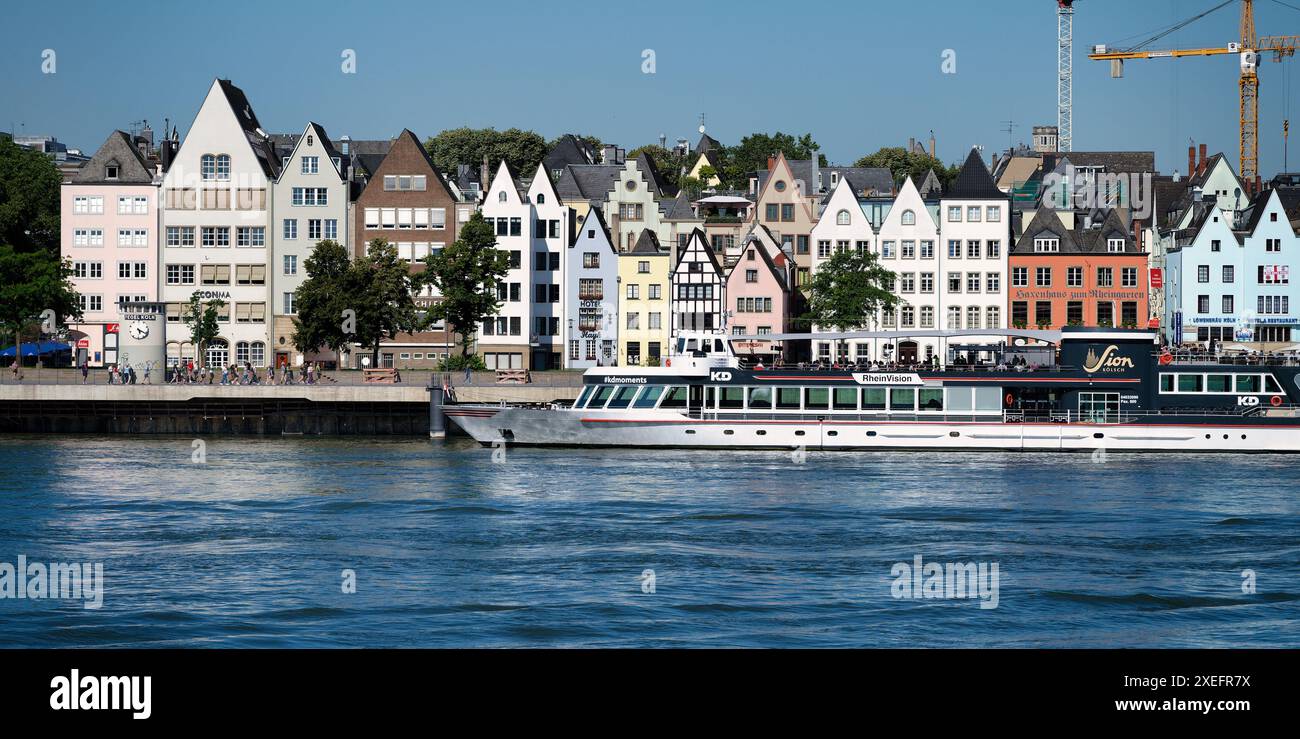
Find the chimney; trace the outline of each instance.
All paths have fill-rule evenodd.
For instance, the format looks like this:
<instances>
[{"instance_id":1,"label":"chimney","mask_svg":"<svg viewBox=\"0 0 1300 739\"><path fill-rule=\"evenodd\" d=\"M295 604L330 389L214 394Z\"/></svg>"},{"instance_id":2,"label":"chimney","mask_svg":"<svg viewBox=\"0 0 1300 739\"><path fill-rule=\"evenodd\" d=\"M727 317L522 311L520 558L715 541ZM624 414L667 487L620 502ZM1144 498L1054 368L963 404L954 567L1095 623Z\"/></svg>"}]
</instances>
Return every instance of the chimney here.
<instances>
[{"instance_id":1,"label":"chimney","mask_svg":"<svg viewBox=\"0 0 1300 739\"><path fill-rule=\"evenodd\" d=\"M1133 219L1132 225L1133 227L1133 233L1134 243L1139 251L1142 251L1142 221L1139 219Z\"/></svg>"},{"instance_id":2,"label":"chimney","mask_svg":"<svg viewBox=\"0 0 1300 739\"><path fill-rule=\"evenodd\" d=\"M1189 144L1188 153L1188 169L1189 177L1194 177L1197 171L1196 154L1195 144Z\"/></svg>"},{"instance_id":3,"label":"chimney","mask_svg":"<svg viewBox=\"0 0 1300 739\"><path fill-rule=\"evenodd\" d=\"M490 178L489 160L488 156L485 152L482 159L480 173L480 190L486 194L490 183L489 176Z\"/></svg>"},{"instance_id":4,"label":"chimney","mask_svg":"<svg viewBox=\"0 0 1300 739\"><path fill-rule=\"evenodd\" d=\"M775 166L777 158L775 155L769 155L767 164L767 168L769 172L773 170Z\"/></svg>"},{"instance_id":5,"label":"chimney","mask_svg":"<svg viewBox=\"0 0 1300 739\"><path fill-rule=\"evenodd\" d=\"M936 140L932 129L930 133L929 144L929 154L931 158L936 158Z\"/></svg>"},{"instance_id":6,"label":"chimney","mask_svg":"<svg viewBox=\"0 0 1300 739\"><path fill-rule=\"evenodd\" d=\"M915 148L916 142L914 137L909 137L908 143L907 152L910 155L915 152Z\"/></svg>"},{"instance_id":7,"label":"chimney","mask_svg":"<svg viewBox=\"0 0 1300 739\"><path fill-rule=\"evenodd\" d=\"M1199 145L1199 155L1200 163L1202 167L1206 164L1208 158L1207 155L1207 144L1203 143Z\"/></svg>"},{"instance_id":8,"label":"chimney","mask_svg":"<svg viewBox=\"0 0 1300 739\"><path fill-rule=\"evenodd\" d=\"M340 150L341 154L346 156L350 155L350 145L351 141L350 136L344 135L340 140L341 149Z\"/></svg>"}]
</instances>

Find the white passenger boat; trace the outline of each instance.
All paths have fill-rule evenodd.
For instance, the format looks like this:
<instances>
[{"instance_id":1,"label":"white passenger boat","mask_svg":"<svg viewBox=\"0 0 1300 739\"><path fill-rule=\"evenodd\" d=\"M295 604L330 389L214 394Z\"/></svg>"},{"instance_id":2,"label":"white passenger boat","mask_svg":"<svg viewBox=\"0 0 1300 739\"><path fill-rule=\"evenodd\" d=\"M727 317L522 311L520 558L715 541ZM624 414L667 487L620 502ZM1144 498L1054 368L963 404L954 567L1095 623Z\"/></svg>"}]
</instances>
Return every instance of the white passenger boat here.
<instances>
[{"instance_id":1,"label":"white passenger boat","mask_svg":"<svg viewBox=\"0 0 1300 739\"><path fill-rule=\"evenodd\" d=\"M731 348L732 335L684 333L676 339L664 367L595 367L584 374L584 386L576 401L545 408L466 404L447 404L445 414L457 426L482 444L630 447L692 447L851 450L901 449L1300 452L1300 390L1294 361L1176 355L1160 351L1155 333L1141 330L1067 329L1057 332L1004 330L1008 336L1049 341L1057 350L1045 352L1052 360L1038 366L1019 366L1015 343L1004 344L984 366L745 366ZM849 332L801 338L879 338L887 332ZM799 334L764 337L794 341ZM925 335L950 337L960 332L935 332Z\"/></svg>"}]
</instances>

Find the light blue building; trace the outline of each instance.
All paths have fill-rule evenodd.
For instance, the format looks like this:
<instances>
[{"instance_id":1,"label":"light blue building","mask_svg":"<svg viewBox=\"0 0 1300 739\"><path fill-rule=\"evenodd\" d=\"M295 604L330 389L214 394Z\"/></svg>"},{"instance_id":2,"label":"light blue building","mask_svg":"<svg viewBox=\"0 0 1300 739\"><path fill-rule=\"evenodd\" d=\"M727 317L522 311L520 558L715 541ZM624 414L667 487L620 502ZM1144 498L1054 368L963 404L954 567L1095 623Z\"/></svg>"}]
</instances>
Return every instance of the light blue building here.
<instances>
[{"instance_id":1,"label":"light blue building","mask_svg":"<svg viewBox=\"0 0 1300 739\"><path fill-rule=\"evenodd\" d=\"M564 278L567 294L565 299L568 343L564 364L566 368L577 369L617 365L618 313L618 257L600 209L592 208L587 214L568 249Z\"/></svg>"},{"instance_id":2,"label":"light blue building","mask_svg":"<svg viewBox=\"0 0 1300 739\"><path fill-rule=\"evenodd\" d=\"M1190 225L1167 254L1164 327L1165 340L1171 343L1234 343L1253 349L1271 350L1291 345L1298 324L1296 286L1289 280L1300 261L1300 246L1290 213L1300 221L1300 189L1266 189L1235 216L1209 202L1197 203Z\"/></svg>"}]
</instances>

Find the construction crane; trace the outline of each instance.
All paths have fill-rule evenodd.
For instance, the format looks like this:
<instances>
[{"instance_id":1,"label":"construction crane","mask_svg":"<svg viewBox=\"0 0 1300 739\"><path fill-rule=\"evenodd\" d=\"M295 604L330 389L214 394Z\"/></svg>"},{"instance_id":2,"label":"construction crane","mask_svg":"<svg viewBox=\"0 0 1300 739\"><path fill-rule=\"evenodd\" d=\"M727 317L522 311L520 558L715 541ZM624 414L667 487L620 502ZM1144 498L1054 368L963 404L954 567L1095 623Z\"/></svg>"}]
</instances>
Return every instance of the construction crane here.
<instances>
[{"instance_id":1,"label":"construction crane","mask_svg":"<svg viewBox=\"0 0 1300 739\"><path fill-rule=\"evenodd\" d=\"M1057 0L1058 10L1058 151L1067 152L1072 151L1072 77L1073 5L1076 0Z\"/></svg>"},{"instance_id":2,"label":"construction crane","mask_svg":"<svg viewBox=\"0 0 1300 739\"><path fill-rule=\"evenodd\" d=\"M1295 35L1256 37L1253 10L1253 0L1241 0L1240 40L1221 47L1168 50L1144 50L1143 47L1230 4L1235 0L1228 0L1206 11L1179 23L1133 47L1121 50L1112 50L1103 45L1094 46L1090 59L1112 61L1111 77L1123 77L1123 61L1133 59L1176 58L1230 54L1238 55L1240 64L1240 175L1249 190L1257 192L1260 182L1258 159L1258 94L1259 82L1257 69L1262 53L1270 52L1278 63L1287 57L1294 56L1300 37Z\"/></svg>"}]
</instances>

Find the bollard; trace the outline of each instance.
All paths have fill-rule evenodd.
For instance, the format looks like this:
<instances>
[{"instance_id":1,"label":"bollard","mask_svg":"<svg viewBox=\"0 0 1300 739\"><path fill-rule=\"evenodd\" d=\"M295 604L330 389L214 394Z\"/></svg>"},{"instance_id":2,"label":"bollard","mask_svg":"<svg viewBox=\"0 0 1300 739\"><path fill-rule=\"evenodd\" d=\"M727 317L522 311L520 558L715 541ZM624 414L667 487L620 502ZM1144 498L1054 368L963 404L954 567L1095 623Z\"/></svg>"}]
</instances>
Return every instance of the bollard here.
<instances>
[{"instance_id":1,"label":"bollard","mask_svg":"<svg viewBox=\"0 0 1300 739\"><path fill-rule=\"evenodd\" d=\"M443 405L445 398L442 384L436 376L431 377L429 389L430 395L429 417L430 427L430 439L445 439L445 416L443 412Z\"/></svg>"}]
</instances>

